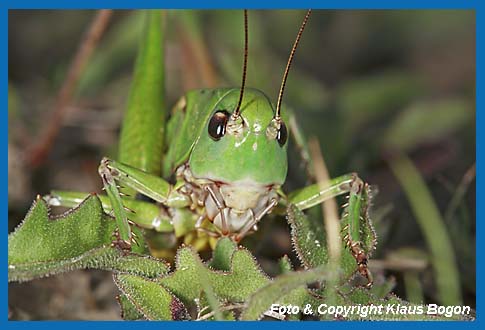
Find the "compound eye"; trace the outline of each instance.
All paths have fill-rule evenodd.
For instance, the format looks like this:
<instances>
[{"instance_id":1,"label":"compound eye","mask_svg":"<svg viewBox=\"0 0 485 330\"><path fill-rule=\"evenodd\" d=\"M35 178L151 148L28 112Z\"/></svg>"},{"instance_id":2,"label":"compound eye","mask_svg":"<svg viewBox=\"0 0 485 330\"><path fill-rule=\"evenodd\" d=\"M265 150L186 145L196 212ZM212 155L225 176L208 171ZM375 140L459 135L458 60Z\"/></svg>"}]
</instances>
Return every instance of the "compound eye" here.
<instances>
[{"instance_id":1,"label":"compound eye","mask_svg":"<svg viewBox=\"0 0 485 330\"><path fill-rule=\"evenodd\" d=\"M222 110L215 112L211 119L210 119L208 127L208 132L212 139L216 141L217 141L225 135L226 131L226 126L228 119L230 115L227 111L223 110Z\"/></svg>"},{"instance_id":2,"label":"compound eye","mask_svg":"<svg viewBox=\"0 0 485 330\"><path fill-rule=\"evenodd\" d=\"M283 147L285 144L287 140L288 135L286 125L281 121L279 130L278 130L276 138L280 146Z\"/></svg>"}]
</instances>

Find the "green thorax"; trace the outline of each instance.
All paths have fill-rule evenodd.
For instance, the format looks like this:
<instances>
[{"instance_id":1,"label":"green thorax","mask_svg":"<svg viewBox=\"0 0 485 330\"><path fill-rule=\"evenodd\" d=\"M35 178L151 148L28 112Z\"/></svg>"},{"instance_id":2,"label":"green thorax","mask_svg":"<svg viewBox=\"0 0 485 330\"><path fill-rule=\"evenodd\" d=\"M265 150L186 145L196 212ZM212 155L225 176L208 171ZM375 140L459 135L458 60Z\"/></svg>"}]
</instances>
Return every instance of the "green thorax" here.
<instances>
[{"instance_id":1,"label":"green thorax","mask_svg":"<svg viewBox=\"0 0 485 330\"><path fill-rule=\"evenodd\" d=\"M282 146L274 139L268 138L266 131L274 116L274 109L267 96L257 89L246 89L241 107L241 116L244 121L242 133L238 135L227 134L216 142L208 133L208 123L215 112L224 110L232 114L238 102L240 89L209 89L187 92L186 99L185 114L177 116L174 112L172 125L176 127L168 128L176 137L169 140L170 146L165 159L165 174L188 161L192 173L196 178L207 179L229 183L241 181L249 184L253 183L262 185L283 184L287 173L287 143ZM284 115L283 120L287 122Z\"/></svg>"}]
</instances>

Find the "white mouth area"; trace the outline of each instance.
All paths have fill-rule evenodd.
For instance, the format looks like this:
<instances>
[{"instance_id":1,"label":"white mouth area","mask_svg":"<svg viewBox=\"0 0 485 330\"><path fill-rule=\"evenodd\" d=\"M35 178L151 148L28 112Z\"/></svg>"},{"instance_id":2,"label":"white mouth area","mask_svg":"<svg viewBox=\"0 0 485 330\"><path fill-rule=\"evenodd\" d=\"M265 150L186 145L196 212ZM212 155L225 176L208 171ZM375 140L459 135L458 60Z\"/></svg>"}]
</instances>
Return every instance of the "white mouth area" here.
<instances>
[{"instance_id":1,"label":"white mouth area","mask_svg":"<svg viewBox=\"0 0 485 330\"><path fill-rule=\"evenodd\" d=\"M268 192L268 187L257 185L241 183L237 183L235 184L225 184L221 186L219 191L227 207L240 211L248 209L256 209L262 206L260 204L266 204Z\"/></svg>"},{"instance_id":2,"label":"white mouth area","mask_svg":"<svg viewBox=\"0 0 485 330\"><path fill-rule=\"evenodd\" d=\"M218 187L212 185L216 198L223 207L221 211L213 197L209 193L206 199L205 204L207 215L219 229L223 230L222 218L221 214L222 212L229 232L238 233L245 229L249 225L253 226L255 224L254 219L265 214L268 210L266 210L271 201L278 198L274 188L255 184L247 182L238 182L230 184L223 184Z\"/></svg>"}]
</instances>

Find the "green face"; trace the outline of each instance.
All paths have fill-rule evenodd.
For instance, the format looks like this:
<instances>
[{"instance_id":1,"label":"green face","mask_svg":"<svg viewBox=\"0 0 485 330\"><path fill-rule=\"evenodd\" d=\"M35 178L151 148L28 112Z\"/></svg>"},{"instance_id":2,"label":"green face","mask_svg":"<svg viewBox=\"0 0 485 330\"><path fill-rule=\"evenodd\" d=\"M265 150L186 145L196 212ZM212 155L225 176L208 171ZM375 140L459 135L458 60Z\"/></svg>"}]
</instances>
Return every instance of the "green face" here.
<instances>
[{"instance_id":1,"label":"green face","mask_svg":"<svg viewBox=\"0 0 485 330\"><path fill-rule=\"evenodd\" d=\"M191 171L196 178L204 178L227 183L239 181L262 185L283 184L286 178L288 165L287 160L287 131L284 117L279 123L274 120L274 110L267 96L255 89L246 89L240 109L240 116L238 120L232 120L231 116L237 105L239 97L239 90L234 89L224 96L213 108L210 116L193 148L189 161Z\"/></svg>"}]
</instances>

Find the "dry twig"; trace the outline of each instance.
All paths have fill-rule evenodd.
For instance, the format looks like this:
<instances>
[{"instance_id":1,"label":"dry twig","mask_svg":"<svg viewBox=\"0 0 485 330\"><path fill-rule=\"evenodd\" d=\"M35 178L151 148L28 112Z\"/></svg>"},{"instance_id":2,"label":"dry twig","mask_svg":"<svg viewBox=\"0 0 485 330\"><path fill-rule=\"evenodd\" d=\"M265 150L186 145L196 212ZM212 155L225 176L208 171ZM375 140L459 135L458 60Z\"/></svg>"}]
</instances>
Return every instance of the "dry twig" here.
<instances>
[{"instance_id":1,"label":"dry twig","mask_svg":"<svg viewBox=\"0 0 485 330\"><path fill-rule=\"evenodd\" d=\"M93 20L83 39L71 64L68 72L61 88L58 94L54 110L50 115L47 121L47 125L40 138L36 139L37 143L27 151L27 157L29 164L33 167L37 167L43 163L51 148L60 130L61 125L67 109L71 102L80 76L89 59L97 45L107 26L112 15L112 10L99 10Z\"/></svg>"}]
</instances>

